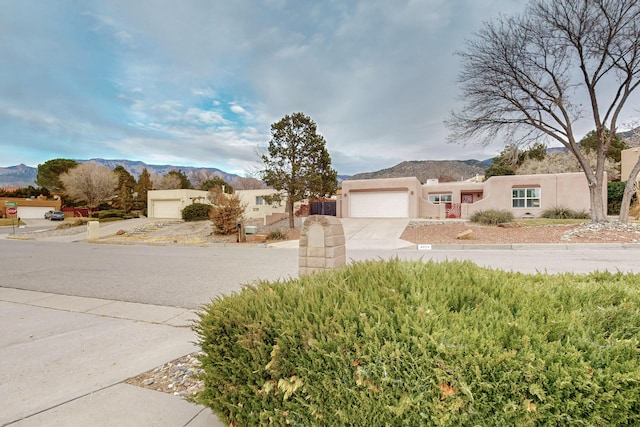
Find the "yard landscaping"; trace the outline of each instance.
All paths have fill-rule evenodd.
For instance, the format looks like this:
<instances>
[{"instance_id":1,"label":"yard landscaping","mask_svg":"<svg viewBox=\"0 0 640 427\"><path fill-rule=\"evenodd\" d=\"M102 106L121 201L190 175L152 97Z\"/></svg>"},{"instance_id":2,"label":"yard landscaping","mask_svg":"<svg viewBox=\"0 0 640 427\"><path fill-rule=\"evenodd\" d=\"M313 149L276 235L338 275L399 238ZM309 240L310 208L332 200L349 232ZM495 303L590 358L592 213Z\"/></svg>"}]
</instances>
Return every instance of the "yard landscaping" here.
<instances>
[{"instance_id":1,"label":"yard landscaping","mask_svg":"<svg viewBox=\"0 0 640 427\"><path fill-rule=\"evenodd\" d=\"M341 269L285 281L259 283L245 288L240 293L222 297L204 307L195 329L199 337L204 386L194 400L211 408L225 424L236 426L279 425L640 425L640 290L640 276L631 274L597 272L586 275L529 275L482 268L468 262L413 262L393 260L360 262Z\"/></svg>"}]
</instances>

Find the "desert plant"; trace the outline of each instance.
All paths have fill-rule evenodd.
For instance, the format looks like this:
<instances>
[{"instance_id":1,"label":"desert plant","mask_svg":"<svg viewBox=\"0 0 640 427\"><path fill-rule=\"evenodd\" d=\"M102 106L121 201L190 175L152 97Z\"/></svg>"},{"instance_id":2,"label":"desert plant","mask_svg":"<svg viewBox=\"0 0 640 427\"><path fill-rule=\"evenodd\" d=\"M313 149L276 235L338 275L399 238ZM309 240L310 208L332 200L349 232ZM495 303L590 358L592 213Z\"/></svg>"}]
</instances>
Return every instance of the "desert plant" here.
<instances>
[{"instance_id":1,"label":"desert plant","mask_svg":"<svg viewBox=\"0 0 640 427\"><path fill-rule=\"evenodd\" d=\"M226 425L382 426L391 425L640 425L640 357L640 275L600 272L584 275L532 275L481 268L469 262L410 262L397 260L359 262L344 268L284 281L255 283L236 294L221 297L204 308L194 328L200 340L204 388L194 399L213 410Z\"/></svg>"},{"instance_id":2,"label":"desert plant","mask_svg":"<svg viewBox=\"0 0 640 427\"><path fill-rule=\"evenodd\" d=\"M217 233L224 235L234 234L237 230L237 225L244 217L244 213L247 205L242 203L238 195L232 194L219 193L217 197L216 203L212 208L210 216L215 227Z\"/></svg>"},{"instance_id":3,"label":"desert plant","mask_svg":"<svg viewBox=\"0 0 640 427\"><path fill-rule=\"evenodd\" d=\"M287 234L279 229L271 231L270 231L267 236L267 240L286 240L287 238Z\"/></svg>"},{"instance_id":4,"label":"desert plant","mask_svg":"<svg viewBox=\"0 0 640 427\"><path fill-rule=\"evenodd\" d=\"M185 221L197 221L206 220L210 219L210 214L212 207L210 204L194 203L187 206L182 210L182 219Z\"/></svg>"},{"instance_id":5,"label":"desert plant","mask_svg":"<svg viewBox=\"0 0 640 427\"><path fill-rule=\"evenodd\" d=\"M74 218L72 219L68 219L56 226L56 229L60 230L65 229L86 225L88 220L84 218Z\"/></svg>"},{"instance_id":6,"label":"desert plant","mask_svg":"<svg viewBox=\"0 0 640 427\"><path fill-rule=\"evenodd\" d=\"M101 210L97 212L97 218L101 220L103 219L110 218L122 218L126 216L127 215L126 211L119 209L110 209L106 210Z\"/></svg>"},{"instance_id":7,"label":"desert plant","mask_svg":"<svg viewBox=\"0 0 640 427\"><path fill-rule=\"evenodd\" d=\"M555 207L553 208L547 209L543 212L541 216L548 219L590 219L590 214L584 211L576 211L572 209L568 208L560 207Z\"/></svg>"},{"instance_id":8,"label":"desert plant","mask_svg":"<svg viewBox=\"0 0 640 427\"><path fill-rule=\"evenodd\" d=\"M510 211L502 210L485 210L483 211L478 211L473 214L470 219L471 222L479 223L484 224L494 225L511 222L514 220L514 216Z\"/></svg>"}]
</instances>

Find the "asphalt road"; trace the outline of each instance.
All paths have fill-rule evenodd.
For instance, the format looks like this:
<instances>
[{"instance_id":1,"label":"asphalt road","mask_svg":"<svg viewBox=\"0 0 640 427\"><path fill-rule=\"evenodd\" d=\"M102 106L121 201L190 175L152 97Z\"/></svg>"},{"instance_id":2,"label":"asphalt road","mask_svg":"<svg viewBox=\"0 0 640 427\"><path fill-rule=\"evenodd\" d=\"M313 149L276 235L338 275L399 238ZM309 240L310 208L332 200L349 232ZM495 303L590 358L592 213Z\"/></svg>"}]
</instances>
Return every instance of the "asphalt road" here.
<instances>
[{"instance_id":1,"label":"asphalt road","mask_svg":"<svg viewBox=\"0 0 640 427\"><path fill-rule=\"evenodd\" d=\"M297 250L268 248L210 247L178 247L130 246L78 243L61 243L32 241L0 240L0 286L70 295L189 308L197 308L219 295L240 290L242 284L249 284L261 279L272 280L285 279L297 274Z\"/></svg>"},{"instance_id":2,"label":"asphalt road","mask_svg":"<svg viewBox=\"0 0 640 427\"><path fill-rule=\"evenodd\" d=\"M0 239L0 286L14 288L105 299L190 308L197 308L218 296L240 290L242 286L261 280L284 280L297 276L298 250L292 249L227 246L196 247L192 246L136 246L8 240ZM592 246L592 249L448 250L421 251L409 250L349 250L346 255L350 261L396 258L407 259L470 260L482 266L531 273L541 272L552 273L570 272L585 273L596 270L622 271L640 273L639 250Z\"/></svg>"}]
</instances>

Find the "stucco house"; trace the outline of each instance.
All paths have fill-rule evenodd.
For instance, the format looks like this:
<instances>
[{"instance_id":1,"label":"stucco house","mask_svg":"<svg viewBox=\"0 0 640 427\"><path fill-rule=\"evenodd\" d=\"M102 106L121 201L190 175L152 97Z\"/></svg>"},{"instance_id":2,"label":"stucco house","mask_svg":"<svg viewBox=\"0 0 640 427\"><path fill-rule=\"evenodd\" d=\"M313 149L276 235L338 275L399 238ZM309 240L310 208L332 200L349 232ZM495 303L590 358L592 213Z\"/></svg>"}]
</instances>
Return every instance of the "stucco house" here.
<instances>
[{"instance_id":1,"label":"stucco house","mask_svg":"<svg viewBox=\"0 0 640 427\"><path fill-rule=\"evenodd\" d=\"M208 191L196 190L175 189L173 190L152 190L147 192L147 216L150 218L169 218L178 219L182 218L181 211L187 206L193 203L202 203L209 204ZM260 189L256 190L236 190L235 193L240 199L242 203L246 204L245 217L251 219L260 219L276 214L285 214L285 207L284 203L280 205L272 205L265 202L264 198L277 193L277 191L272 189Z\"/></svg>"},{"instance_id":2,"label":"stucco house","mask_svg":"<svg viewBox=\"0 0 640 427\"><path fill-rule=\"evenodd\" d=\"M495 209L511 211L516 218L529 217L539 217L547 208L564 207L580 211L590 211L589 190L585 174L577 173L495 176L483 182L477 180L441 183L431 179L425 184L421 184L417 178L400 178L342 181L342 193L338 201L338 216L346 218L367 217L410 218L432 218L436 219L455 218L467 219L476 211ZM606 206L607 195L605 186L602 196Z\"/></svg>"},{"instance_id":3,"label":"stucco house","mask_svg":"<svg viewBox=\"0 0 640 427\"><path fill-rule=\"evenodd\" d=\"M621 152L621 181L627 181L632 170L638 160L640 153L640 147L632 147ZM638 177L638 181L640 181L640 174Z\"/></svg>"}]
</instances>

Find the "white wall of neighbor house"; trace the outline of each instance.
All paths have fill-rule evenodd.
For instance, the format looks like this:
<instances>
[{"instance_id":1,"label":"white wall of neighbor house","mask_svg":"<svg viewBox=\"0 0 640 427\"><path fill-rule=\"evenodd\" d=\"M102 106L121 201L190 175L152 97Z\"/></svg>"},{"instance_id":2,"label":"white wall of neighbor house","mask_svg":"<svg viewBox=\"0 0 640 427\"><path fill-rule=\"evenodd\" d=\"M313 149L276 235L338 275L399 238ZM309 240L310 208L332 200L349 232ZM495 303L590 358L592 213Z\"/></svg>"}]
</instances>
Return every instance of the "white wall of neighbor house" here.
<instances>
[{"instance_id":1,"label":"white wall of neighbor house","mask_svg":"<svg viewBox=\"0 0 640 427\"><path fill-rule=\"evenodd\" d=\"M237 194L243 204L246 204L245 217L249 219L260 219L275 213L286 213L286 208L284 196L281 204L270 204L266 202L265 197L274 195L279 193L278 191L271 189L253 189L251 190L236 190L235 194Z\"/></svg>"},{"instance_id":2,"label":"white wall of neighbor house","mask_svg":"<svg viewBox=\"0 0 640 427\"><path fill-rule=\"evenodd\" d=\"M416 178L402 178L343 181L339 212L342 217L397 217L446 219L453 216L466 219L478 211L494 209L511 211L516 218L525 217L539 217L545 210L557 207L562 207L580 211L590 212L589 189L585 175L581 173L517 175L492 177L483 183L474 181L441 183L430 179L427 184L421 185ZM602 195L605 205L607 201L606 186Z\"/></svg>"},{"instance_id":3,"label":"white wall of neighbor house","mask_svg":"<svg viewBox=\"0 0 640 427\"><path fill-rule=\"evenodd\" d=\"M152 190L147 192L147 216L150 218L163 218L178 219L182 218L181 210L193 203L203 203L208 204L210 203L207 197L208 191L181 189L173 189L171 190Z\"/></svg>"},{"instance_id":4,"label":"white wall of neighbor house","mask_svg":"<svg viewBox=\"0 0 640 427\"><path fill-rule=\"evenodd\" d=\"M193 203L201 203L210 204L207 191L197 190L174 189L172 190L153 190L148 192L147 214L149 218L169 218L178 219L182 217L181 212L185 207ZM260 219L265 217L274 213L285 213L286 209L284 201L279 205L268 204L263 197L279 193L275 190L271 189L258 189L256 190L238 190L234 193L239 197L242 203L246 205L245 213L245 217L249 219Z\"/></svg>"}]
</instances>

